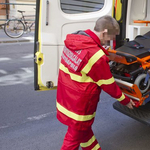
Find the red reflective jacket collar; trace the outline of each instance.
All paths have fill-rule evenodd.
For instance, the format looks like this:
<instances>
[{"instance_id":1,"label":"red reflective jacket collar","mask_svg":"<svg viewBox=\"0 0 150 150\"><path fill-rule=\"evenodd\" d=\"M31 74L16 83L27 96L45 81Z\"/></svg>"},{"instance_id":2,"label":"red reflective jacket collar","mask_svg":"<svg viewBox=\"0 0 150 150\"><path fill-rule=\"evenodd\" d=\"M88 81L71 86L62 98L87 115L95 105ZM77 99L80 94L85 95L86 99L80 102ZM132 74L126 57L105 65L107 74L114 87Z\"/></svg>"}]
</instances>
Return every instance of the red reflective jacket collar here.
<instances>
[{"instance_id":1,"label":"red reflective jacket collar","mask_svg":"<svg viewBox=\"0 0 150 150\"><path fill-rule=\"evenodd\" d=\"M87 33L93 40L94 40L103 51L106 55L110 55L109 54L106 50L106 49L101 46L101 44L100 40L94 32L93 32L89 29L83 32Z\"/></svg>"}]
</instances>

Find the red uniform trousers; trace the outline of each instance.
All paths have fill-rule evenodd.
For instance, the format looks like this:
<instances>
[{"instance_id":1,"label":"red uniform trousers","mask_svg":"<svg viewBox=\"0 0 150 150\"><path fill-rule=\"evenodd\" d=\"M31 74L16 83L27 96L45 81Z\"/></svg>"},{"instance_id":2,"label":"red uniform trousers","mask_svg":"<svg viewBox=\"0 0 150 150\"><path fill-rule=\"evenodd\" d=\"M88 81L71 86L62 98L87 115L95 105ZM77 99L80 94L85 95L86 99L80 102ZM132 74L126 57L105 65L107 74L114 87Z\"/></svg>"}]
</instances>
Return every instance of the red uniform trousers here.
<instances>
[{"instance_id":1,"label":"red uniform trousers","mask_svg":"<svg viewBox=\"0 0 150 150\"><path fill-rule=\"evenodd\" d=\"M61 148L61 150L78 150L79 148L80 145L82 149L83 150L101 150L101 149L95 137L91 128L87 129L89 130L84 130L80 131L73 129L70 127L68 127L68 130L65 136L63 144Z\"/></svg>"}]
</instances>

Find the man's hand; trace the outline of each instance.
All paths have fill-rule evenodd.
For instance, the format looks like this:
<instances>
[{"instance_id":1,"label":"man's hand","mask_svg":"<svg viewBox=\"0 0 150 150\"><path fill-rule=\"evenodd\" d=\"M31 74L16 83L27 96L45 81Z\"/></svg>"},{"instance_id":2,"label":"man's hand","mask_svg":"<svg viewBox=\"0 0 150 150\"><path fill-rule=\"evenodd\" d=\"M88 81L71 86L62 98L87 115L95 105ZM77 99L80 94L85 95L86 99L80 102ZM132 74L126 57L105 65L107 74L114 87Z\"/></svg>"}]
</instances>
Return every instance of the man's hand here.
<instances>
[{"instance_id":1,"label":"man's hand","mask_svg":"<svg viewBox=\"0 0 150 150\"><path fill-rule=\"evenodd\" d=\"M111 46L105 46L104 44L103 49L104 47L107 51L110 47Z\"/></svg>"},{"instance_id":2,"label":"man's hand","mask_svg":"<svg viewBox=\"0 0 150 150\"><path fill-rule=\"evenodd\" d=\"M130 98L130 101L126 106L131 109L133 109L133 106L135 106L135 104Z\"/></svg>"}]
</instances>

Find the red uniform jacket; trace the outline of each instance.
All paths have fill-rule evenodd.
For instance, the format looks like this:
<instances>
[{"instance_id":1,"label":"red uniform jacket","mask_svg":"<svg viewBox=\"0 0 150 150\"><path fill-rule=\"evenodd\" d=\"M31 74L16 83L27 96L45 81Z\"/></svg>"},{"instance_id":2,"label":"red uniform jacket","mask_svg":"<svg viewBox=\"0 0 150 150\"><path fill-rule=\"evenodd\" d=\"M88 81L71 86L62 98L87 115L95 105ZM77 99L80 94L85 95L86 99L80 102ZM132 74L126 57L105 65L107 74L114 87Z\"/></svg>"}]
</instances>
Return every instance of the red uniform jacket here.
<instances>
[{"instance_id":1,"label":"red uniform jacket","mask_svg":"<svg viewBox=\"0 0 150 150\"><path fill-rule=\"evenodd\" d=\"M106 50L100 45L100 41L98 37L90 30L84 31L79 31L73 34L68 34L65 42L65 46L61 58L61 62L59 71L57 93L57 100L56 104L57 108L57 117L59 121L73 128L80 130L85 130L91 126L94 120L98 101L99 101L99 96L101 92L101 88L103 90L124 105L126 105L131 100L123 94L113 78L108 64L109 60L107 56L108 54Z\"/></svg>"}]
</instances>

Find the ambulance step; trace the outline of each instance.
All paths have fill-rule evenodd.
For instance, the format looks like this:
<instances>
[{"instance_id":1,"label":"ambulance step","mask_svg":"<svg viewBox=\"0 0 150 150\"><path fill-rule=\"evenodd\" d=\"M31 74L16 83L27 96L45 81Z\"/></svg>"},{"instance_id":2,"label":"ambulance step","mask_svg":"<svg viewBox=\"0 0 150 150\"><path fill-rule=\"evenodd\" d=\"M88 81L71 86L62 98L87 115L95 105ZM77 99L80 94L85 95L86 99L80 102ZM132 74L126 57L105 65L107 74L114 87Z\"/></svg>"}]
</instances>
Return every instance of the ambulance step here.
<instances>
[{"instance_id":1,"label":"ambulance step","mask_svg":"<svg viewBox=\"0 0 150 150\"><path fill-rule=\"evenodd\" d=\"M134 110L128 108L125 106L124 106L118 102L115 102L113 105L114 109L115 109L124 114L134 119L136 119L136 120L141 122L149 126L150 126L150 102L145 105L141 106L137 108L132 109Z\"/></svg>"}]
</instances>

